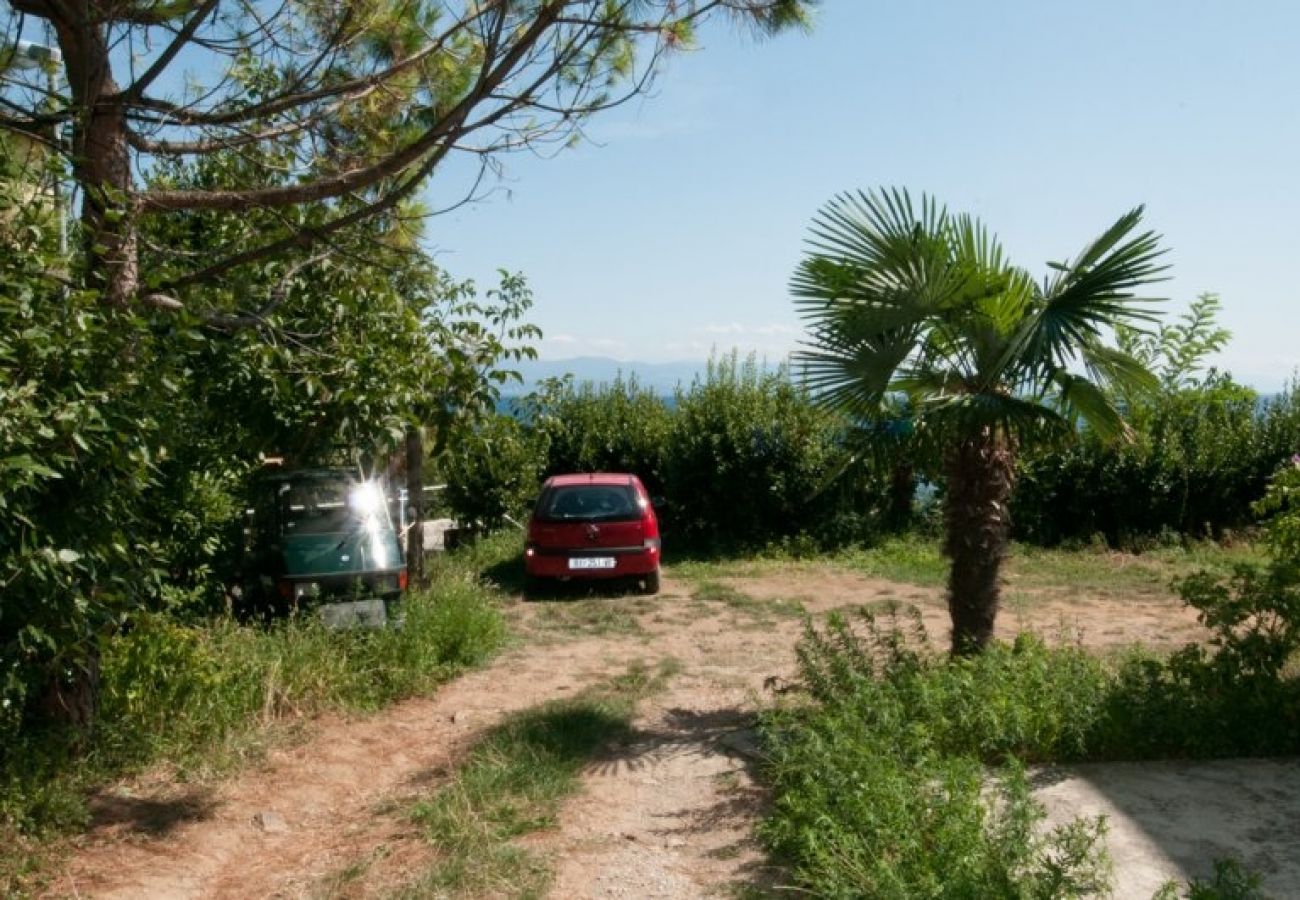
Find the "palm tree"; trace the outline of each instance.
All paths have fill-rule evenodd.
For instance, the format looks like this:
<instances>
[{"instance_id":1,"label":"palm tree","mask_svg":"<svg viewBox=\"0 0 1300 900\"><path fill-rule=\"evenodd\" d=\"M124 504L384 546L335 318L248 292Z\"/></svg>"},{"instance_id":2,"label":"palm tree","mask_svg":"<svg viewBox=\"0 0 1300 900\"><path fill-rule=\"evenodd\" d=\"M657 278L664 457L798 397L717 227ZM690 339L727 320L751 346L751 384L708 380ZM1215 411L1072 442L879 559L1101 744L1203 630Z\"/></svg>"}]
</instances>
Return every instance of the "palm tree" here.
<instances>
[{"instance_id":1,"label":"palm tree","mask_svg":"<svg viewBox=\"0 0 1300 900\"><path fill-rule=\"evenodd\" d=\"M1162 278L1160 238L1149 231L1134 236L1143 209L1128 212L1069 263L1054 264L1041 284L1006 260L996 239L975 218L951 214L927 196L914 205L907 192L898 189L839 195L818 213L812 224L807 253L792 278L791 289L809 334L795 361L815 398L862 420L872 420L889 401L903 396L912 406L917 435L939 461L946 476L944 551L951 563L948 588L953 653L975 653L991 641L999 600L999 574L1009 538L1009 510L1018 452L1035 443L1072 437L1082 424L1106 439L1127 439L1131 434L1114 399L1155 387L1156 379L1136 360L1108 343L1116 326L1136 327L1153 320L1152 300L1138 297L1135 291Z\"/></svg>"}]
</instances>

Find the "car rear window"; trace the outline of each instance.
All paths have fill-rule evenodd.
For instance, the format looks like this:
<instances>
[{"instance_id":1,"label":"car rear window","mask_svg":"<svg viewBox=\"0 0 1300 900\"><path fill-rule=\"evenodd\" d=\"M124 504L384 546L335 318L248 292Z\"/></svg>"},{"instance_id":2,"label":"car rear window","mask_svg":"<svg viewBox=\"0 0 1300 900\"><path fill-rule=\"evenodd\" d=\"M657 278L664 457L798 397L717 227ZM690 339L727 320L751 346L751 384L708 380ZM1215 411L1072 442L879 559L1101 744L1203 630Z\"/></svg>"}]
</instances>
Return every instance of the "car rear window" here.
<instances>
[{"instance_id":1,"label":"car rear window","mask_svg":"<svg viewBox=\"0 0 1300 900\"><path fill-rule=\"evenodd\" d=\"M536 519L553 522L574 521L630 521L640 519L643 513L637 501L637 495L632 485L566 485L546 489L539 499L535 514Z\"/></svg>"}]
</instances>

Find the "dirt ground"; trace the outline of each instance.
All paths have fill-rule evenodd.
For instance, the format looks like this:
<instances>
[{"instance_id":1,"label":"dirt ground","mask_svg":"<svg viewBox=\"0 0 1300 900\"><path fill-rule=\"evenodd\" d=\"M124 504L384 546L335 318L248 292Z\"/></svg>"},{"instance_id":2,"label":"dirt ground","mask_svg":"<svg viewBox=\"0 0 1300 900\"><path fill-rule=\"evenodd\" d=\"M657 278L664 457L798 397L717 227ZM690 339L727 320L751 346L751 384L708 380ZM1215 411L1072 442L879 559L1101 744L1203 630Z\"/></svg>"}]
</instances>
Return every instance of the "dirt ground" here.
<instances>
[{"instance_id":1,"label":"dirt ground","mask_svg":"<svg viewBox=\"0 0 1300 900\"><path fill-rule=\"evenodd\" d=\"M52 896L123 898L371 897L388 895L416 875L432 853L408 821L392 812L448 778L465 747L506 713L573 693L636 664L675 660L678 673L640 708L633 740L588 769L582 791L565 806L558 827L526 841L552 861L554 898L686 898L723 896L779 884L751 835L765 799L753 776L752 716L768 699L764 687L791 677L802 609L816 616L844 606L893 599L917 605L933 641L947 640L947 621L940 591L872 579L828 567L720 580L738 594L696 598L697 585L670 575L659 598L618 597L512 602L509 614L522 641L487 667L449 684L432 697L414 699L369 717L311 722L302 740L272 752L263 763L217 785L195 787L150 778L115 786L97 804L96 825L68 857L49 888ZM1207 874L1211 859L1234 851L1263 874L1276 895L1300 897L1300 762L1250 761L1194 765L1096 766L1040 773L1040 794L1054 817L1107 814L1121 897L1148 897L1165 878ZM1105 648L1133 643L1176 644L1197 634L1197 622L1172 599L1094 600L1047 591L1019 595L999 620L1005 634L1029 627L1049 638Z\"/></svg>"}]
</instances>

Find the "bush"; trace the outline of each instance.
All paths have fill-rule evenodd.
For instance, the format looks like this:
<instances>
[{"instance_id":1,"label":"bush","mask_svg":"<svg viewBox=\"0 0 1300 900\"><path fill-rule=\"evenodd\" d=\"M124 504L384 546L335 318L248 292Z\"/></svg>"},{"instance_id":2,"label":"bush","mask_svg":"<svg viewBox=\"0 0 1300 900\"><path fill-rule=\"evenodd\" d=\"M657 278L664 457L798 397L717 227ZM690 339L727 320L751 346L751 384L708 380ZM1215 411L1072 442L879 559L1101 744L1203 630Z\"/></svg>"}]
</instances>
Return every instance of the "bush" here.
<instances>
[{"instance_id":1,"label":"bush","mask_svg":"<svg viewBox=\"0 0 1300 900\"><path fill-rule=\"evenodd\" d=\"M770 713L763 726L772 757L766 769L775 793L773 809L761 832L769 847L792 864L801 887L820 897L1067 897L1093 894L1105 887L1101 821L1076 821L1044 835L1036 827L1043 817L1014 752L1042 757L1058 746L1075 747L1079 740L1074 699L1090 702L1100 681L1095 666L1079 653L1067 660L1086 677L1072 681L1044 676L1045 649L1033 642L950 664L909 649L900 631L878 629L869 617L867 639L854 634L844 619L834 618L824 634L809 628L800 650L801 673L814 705ZM1038 691L1045 683L1054 686L1046 703L1039 703Z\"/></svg>"},{"instance_id":2,"label":"bush","mask_svg":"<svg viewBox=\"0 0 1300 900\"><path fill-rule=\"evenodd\" d=\"M1013 502L1013 522L1018 539L1049 545L1101 536L1112 546L1140 546L1164 535L1219 538L1228 530L1253 523L1252 505L1262 496L1269 478L1279 462L1300 449L1300 392L1293 388L1263 403L1254 392L1222 376L1214 376L1195 387L1170 391L1134 407L1130 416L1137 435L1133 444L1106 445L1087 432L1071 447L1026 456L1022 462Z\"/></svg>"},{"instance_id":3,"label":"bush","mask_svg":"<svg viewBox=\"0 0 1300 900\"><path fill-rule=\"evenodd\" d=\"M794 385L784 370L762 371L752 357L741 364L734 355L710 362L703 378L677 393L675 413L665 455L665 483L670 506L668 524L677 539L705 553L757 548L806 534L825 547L863 541L875 532L881 493L871 470L864 466L843 473L845 423L838 416L814 406L807 394Z\"/></svg>"},{"instance_id":4,"label":"bush","mask_svg":"<svg viewBox=\"0 0 1300 900\"><path fill-rule=\"evenodd\" d=\"M751 357L743 362L734 354L710 361L703 376L686 388L678 388L671 403L639 385L635 378L575 387L571 380L551 380L519 404L519 416L532 448L545 447L544 475L590 471L624 471L638 475L652 495L664 496L668 505L659 513L669 548L704 554L778 547L797 554L861 543L878 533L885 488L871 460L853 462L845 420L815 406L784 370L766 371ZM447 474L453 486L459 473L469 477L468 487L456 488L470 502L499 488L492 479L513 477L527 465L522 459L507 467L491 458L470 455Z\"/></svg>"},{"instance_id":5,"label":"bush","mask_svg":"<svg viewBox=\"0 0 1300 900\"><path fill-rule=\"evenodd\" d=\"M542 435L548 450L544 475L576 472L612 471L637 474L652 495L661 495L665 488L663 467L673 416L663 398L640 386L635 377L625 380L619 377L612 382L599 385L584 383L576 387L568 380L549 382L525 404L525 413L531 426Z\"/></svg>"},{"instance_id":6,"label":"bush","mask_svg":"<svg viewBox=\"0 0 1300 900\"><path fill-rule=\"evenodd\" d=\"M545 461L544 446L540 435L508 416L498 414L485 420L455 452L448 455L443 465L447 480L446 499L454 515L462 524L479 526L489 530L500 527L509 516L519 520L525 516L537 494Z\"/></svg>"}]
</instances>

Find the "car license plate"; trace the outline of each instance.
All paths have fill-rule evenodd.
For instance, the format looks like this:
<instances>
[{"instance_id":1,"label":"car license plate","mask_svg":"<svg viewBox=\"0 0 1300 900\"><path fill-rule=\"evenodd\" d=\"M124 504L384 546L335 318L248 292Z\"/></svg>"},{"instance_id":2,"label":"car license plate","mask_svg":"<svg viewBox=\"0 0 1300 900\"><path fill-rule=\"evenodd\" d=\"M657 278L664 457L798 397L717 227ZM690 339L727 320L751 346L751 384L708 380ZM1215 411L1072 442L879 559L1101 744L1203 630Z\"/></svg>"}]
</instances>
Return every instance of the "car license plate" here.
<instances>
[{"instance_id":1,"label":"car license plate","mask_svg":"<svg viewBox=\"0 0 1300 900\"><path fill-rule=\"evenodd\" d=\"M569 559L568 564L569 569L573 570L584 569L611 569L615 567L615 559L612 557L576 557Z\"/></svg>"}]
</instances>

